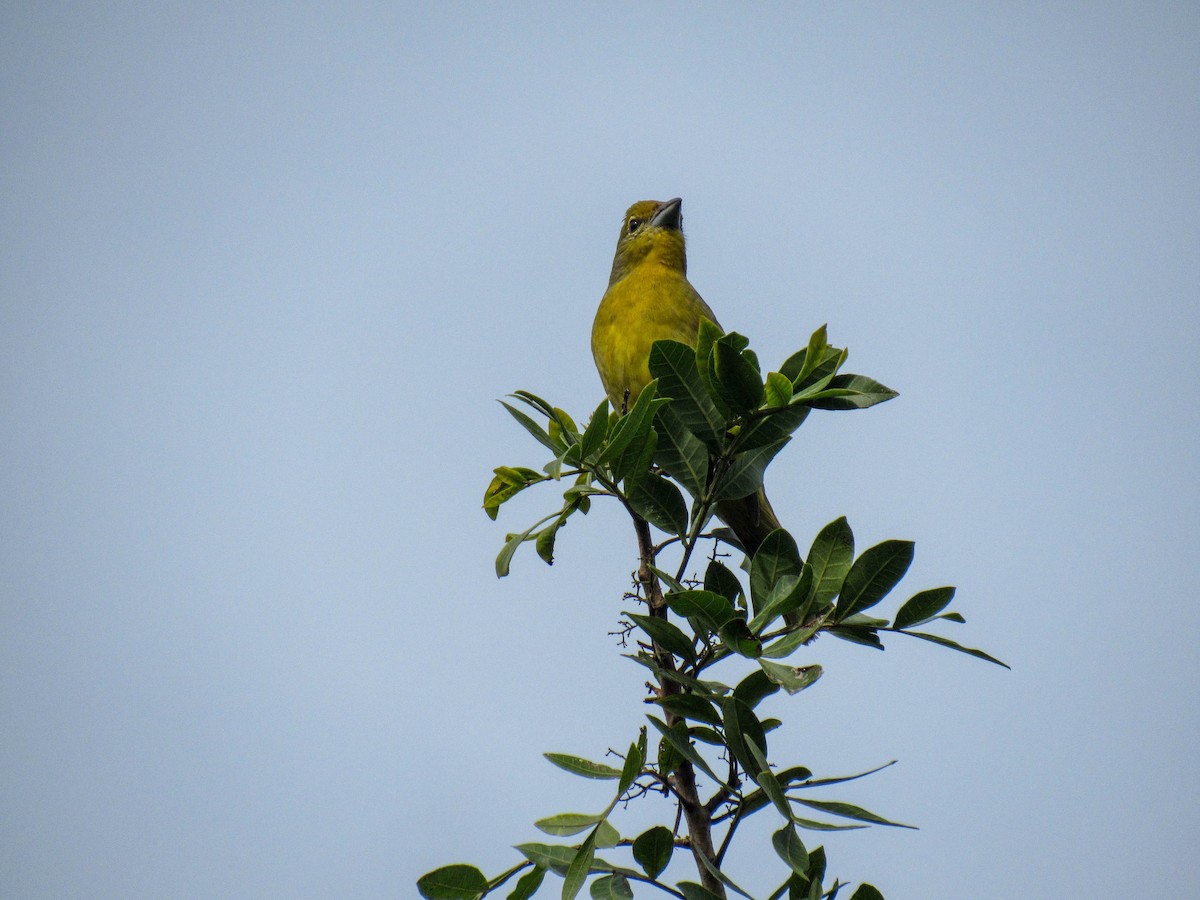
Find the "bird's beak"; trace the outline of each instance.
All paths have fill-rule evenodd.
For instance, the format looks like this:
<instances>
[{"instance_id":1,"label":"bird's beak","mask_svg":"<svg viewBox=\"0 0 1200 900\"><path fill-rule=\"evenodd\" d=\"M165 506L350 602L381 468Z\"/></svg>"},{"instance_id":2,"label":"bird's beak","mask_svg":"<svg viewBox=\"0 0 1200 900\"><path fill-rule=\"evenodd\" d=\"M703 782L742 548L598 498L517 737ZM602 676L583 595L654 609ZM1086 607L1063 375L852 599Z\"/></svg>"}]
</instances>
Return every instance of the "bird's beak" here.
<instances>
[{"instance_id":1,"label":"bird's beak","mask_svg":"<svg viewBox=\"0 0 1200 900\"><path fill-rule=\"evenodd\" d=\"M681 228L682 220L681 209L682 199L677 197L661 204L654 213L650 221L651 226L677 230Z\"/></svg>"}]
</instances>

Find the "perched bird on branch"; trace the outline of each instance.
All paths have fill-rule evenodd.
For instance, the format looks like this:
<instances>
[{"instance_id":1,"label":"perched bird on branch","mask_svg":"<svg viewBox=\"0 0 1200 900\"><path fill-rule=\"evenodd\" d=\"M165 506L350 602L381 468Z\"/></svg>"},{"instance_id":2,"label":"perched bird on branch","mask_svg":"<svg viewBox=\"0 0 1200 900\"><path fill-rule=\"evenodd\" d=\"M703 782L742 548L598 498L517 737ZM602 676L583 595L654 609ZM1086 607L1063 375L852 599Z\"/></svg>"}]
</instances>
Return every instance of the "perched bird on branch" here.
<instances>
[{"instance_id":1,"label":"perched bird on branch","mask_svg":"<svg viewBox=\"0 0 1200 900\"><path fill-rule=\"evenodd\" d=\"M654 341L668 339L695 346L702 317L717 323L715 315L686 277L686 256L680 197L665 202L640 201L629 207L622 224L608 286L596 314L591 337L592 351L601 380L615 410L628 411L641 391L650 381L649 358ZM716 513L735 533L749 555L753 555L768 533L780 526L763 490L744 498L719 502Z\"/></svg>"}]
</instances>

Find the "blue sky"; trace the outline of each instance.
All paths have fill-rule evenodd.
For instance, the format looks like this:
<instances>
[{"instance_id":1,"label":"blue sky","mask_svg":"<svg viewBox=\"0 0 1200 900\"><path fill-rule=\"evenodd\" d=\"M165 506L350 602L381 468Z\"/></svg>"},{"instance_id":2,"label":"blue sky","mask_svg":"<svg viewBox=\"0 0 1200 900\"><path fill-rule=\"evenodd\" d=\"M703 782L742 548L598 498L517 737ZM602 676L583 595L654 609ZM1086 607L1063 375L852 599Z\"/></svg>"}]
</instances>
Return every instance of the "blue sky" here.
<instances>
[{"instance_id":1,"label":"blue sky","mask_svg":"<svg viewBox=\"0 0 1200 900\"><path fill-rule=\"evenodd\" d=\"M562 532L553 569L526 553L499 583L491 567L504 536L553 500L524 500L492 524L478 508L492 466L541 463L541 452L493 400L525 387L584 417L602 396L587 345L623 211L634 200L683 196L691 279L722 319L776 365L824 322L856 370L899 389L898 400L865 413L813 415L768 475L773 505L803 546L824 523L847 514L862 547L893 536L918 541L910 589L953 583L968 623L951 634L1006 659L1013 672L898 639L883 654L825 639L808 651L827 673L813 690L767 707L788 722L772 750L828 776L901 761L835 795L922 828L830 836L831 871L905 898L1182 896L1197 893L1196 641L1190 637L1198 536L1196 342L1200 326L1200 15L1191 4L814 5L616 4L567 10L555 5L222 4L8 5L0 14L0 490L0 894L17 897L409 897L422 871L462 859L499 872L542 815L603 807L604 791L549 767L543 750L595 757L628 741L642 722L641 673L612 641L635 548L618 509L599 507ZM752 893L774 882L765 821L732 863ZM630 833L666 811L647 803L624 819Z\"/></svg>"}]
</instances>

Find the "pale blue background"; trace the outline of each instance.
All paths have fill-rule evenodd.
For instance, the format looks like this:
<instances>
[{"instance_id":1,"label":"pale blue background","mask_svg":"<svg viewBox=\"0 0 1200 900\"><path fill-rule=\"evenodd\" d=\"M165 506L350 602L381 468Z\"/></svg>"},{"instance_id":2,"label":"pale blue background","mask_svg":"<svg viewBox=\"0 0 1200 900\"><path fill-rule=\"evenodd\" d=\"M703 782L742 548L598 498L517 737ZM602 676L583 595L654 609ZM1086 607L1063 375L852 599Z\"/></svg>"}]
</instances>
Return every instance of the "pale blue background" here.
<instances>
[{"instance_id":1,"label":"pale blue background","mask_svg":"<svg viewBox=\"0 0 1200 900\"><path fill-rule=\"evenodd\" d=\"M597 6L338 4L40 4L0 10L0 491L0 895L7 897L413 897L419 873L461 859L498 873L541 815L603 807L608 786L569 778L539 758L544 749L598 757L637 731L642 675L611 639L635 549L618 509L601 505L562 533L553 569L525 553L502 583L491 572L503 535L553 503L549 491L489 522L478 508L492 466L543 461L493 398L527 387L584 416L601 397L586 345L623 210L634 199L684 196L693 282L721 316L775 365L824 321L857 370L900 389L899 400L866 414L815 414L769 475L774 506L805 544L823 523L846 513L864 546L891 536L918 540L908 591L953 582L968 624L943 631L1009 660L1012 672L900 638L882 654L825 638L805 656L828 670L812 692L766 704L790 723L772 742L776 755L832 776L899 758L887 772L827 794L921 826L921 832L879 829L827 838L833 874L876 882L889 899L1196 896L1197 775L1197 310L1200 285L1200 15L1195 4L638 4ZM757 896L777 881L767 812L729 868ZM647 802L616 821L632 834L666 807Z\"/></svg>"}]
</instances>

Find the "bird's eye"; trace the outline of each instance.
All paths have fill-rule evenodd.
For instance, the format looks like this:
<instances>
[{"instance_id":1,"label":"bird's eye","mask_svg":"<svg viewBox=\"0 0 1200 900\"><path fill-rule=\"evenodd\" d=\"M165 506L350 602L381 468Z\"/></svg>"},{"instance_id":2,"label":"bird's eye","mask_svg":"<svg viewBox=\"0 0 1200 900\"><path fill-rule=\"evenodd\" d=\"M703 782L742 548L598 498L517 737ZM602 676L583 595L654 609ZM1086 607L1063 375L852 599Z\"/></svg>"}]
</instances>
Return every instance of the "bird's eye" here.
<instances>
[{"instance_id":1,"label":"bird's eye","mask_svg":"<svg viewBox=\"0 0 1200 900\"><path fill-rule=\"evenodd\" d=\"M628 227L628 232L632 234L643 224L643 220L638 218L633 218L629 220Z\"/></svg>"}]
</instances>

